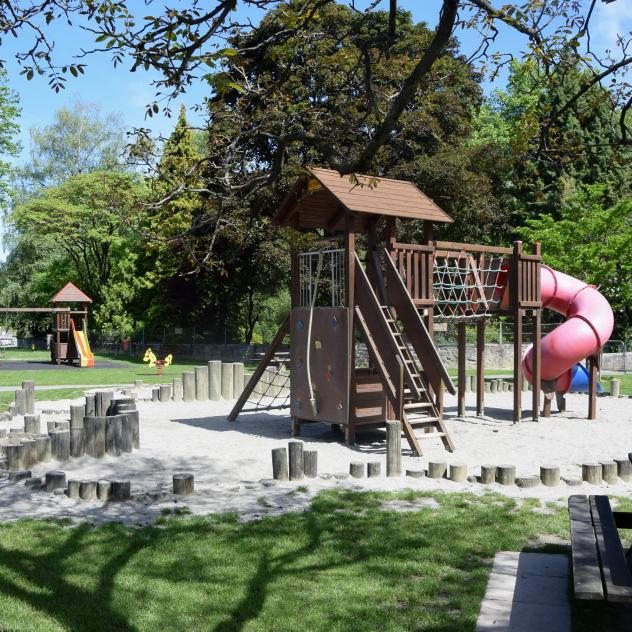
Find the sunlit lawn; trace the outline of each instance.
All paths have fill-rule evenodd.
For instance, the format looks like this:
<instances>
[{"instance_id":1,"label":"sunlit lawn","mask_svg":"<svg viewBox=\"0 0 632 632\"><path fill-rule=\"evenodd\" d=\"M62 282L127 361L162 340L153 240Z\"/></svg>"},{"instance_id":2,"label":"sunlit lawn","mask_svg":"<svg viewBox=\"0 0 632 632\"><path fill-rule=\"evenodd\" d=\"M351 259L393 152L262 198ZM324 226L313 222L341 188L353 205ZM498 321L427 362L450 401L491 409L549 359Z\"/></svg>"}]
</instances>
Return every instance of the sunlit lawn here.
<instances>
[{"instance_id":1,"label":"sunlit lawn","mask_svg":"<svg viewBox=\"0 0 632 632\"><path fill-rule=\"evenodd\" d=\"M493 557L498 550L522 550L539 534L569 535L565 510L558 507L550 516L531 511L537 502L528 500L518 506L514 500L494 495L483 497L434 494L441 508L399 513L379 510L380 501L388 495L371 493L329 492L319 495L309 511L243 524L231 516L170 519L155 527L129 528L115 523L95 529L85 524L70 528L59 523L27 520L0 526L0 628L15 631L193 630L216 631L395 631L471 632L475 625ZM598 605L578 606L576 630L591 631L606 623L604 609ZM409 501L421 495L408 492L399 496Z\"/></svg>"}]
</instances>

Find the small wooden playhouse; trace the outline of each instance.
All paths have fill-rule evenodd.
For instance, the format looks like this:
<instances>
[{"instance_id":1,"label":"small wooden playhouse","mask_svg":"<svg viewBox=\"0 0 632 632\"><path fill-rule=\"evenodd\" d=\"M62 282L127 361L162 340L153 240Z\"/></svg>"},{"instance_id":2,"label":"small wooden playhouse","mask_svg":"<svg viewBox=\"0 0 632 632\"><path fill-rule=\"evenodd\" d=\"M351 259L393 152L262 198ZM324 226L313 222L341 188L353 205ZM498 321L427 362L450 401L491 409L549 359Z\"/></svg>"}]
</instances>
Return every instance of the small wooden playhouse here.
<instances>
[{"instance_id":1,"label":"small wooden playhouse","mask_svg":"<svg viewBox=\"0 0 632 632\"><path fill-rule=\"evenodd\" d=\"M521 384L522 334L525 316L532 318L534 353L532 414L537 420L540 394L540 337L539 244L533 254L524 253L520 241L508 248L436 241L433 235L433 225L454 220L410 182L359 175L349 178L329 169L314 168L296 182L274 217L275 225L316 232L327 245L310 252L292 253L291 311L228 418L234 421L241 412L288 406L296 435L303 423L324 422L343 427L347 441L352 443L358 428L383 425L386 419L399 419L413 453L422 454L422 441L440 438L447 451L455 449L443 419L443 391L457 392L433 341L435 317L458 323L459 414L464 414L465 384L466 325L474 322L477 328L477 414L483 414L485 323L490 315L511 315L515 321L514 384ZM258 394L254 408L244 408L271 365L282 368L290 389L280 406L278 380L271 381L275 396L267 399ZM423 244L406 244L397 242L397 221L423 221ZM519 421L521 413L520 391L514 393L514 420ZM278 357L280 345L289 334L289 358ZM357 353L357 341L365 343L369 362Z\"/></svg>"}]
</instances>

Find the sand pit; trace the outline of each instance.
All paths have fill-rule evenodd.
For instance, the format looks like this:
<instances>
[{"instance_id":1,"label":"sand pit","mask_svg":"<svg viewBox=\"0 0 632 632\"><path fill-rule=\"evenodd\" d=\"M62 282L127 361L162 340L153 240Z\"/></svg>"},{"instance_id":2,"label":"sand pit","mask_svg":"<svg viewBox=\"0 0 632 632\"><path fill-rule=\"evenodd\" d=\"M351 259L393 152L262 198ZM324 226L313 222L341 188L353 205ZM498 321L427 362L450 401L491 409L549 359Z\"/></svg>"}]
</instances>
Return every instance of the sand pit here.
<instances>
[{"instance_id":1,"label":"sand pit","mask_svg":"<svg viewBox=\"0 0 632 632\"><path fill-rule=\"evenodd\" d=\"M417 489L421 490L466 491L478 494L491 490L519 498L532 497L563 502L573 493L631 494L632 484L620 480L614 485L569 487L564 483L551 489L542 485L529 489L444 480L397 478L348 479L350 461L380 460L385 471L384 434L378 431L359 436L358 445L346 446L327 424L302 426L305 448L318 450L318 472L328 477L271 484L271 448L285 446L290 438L290 418L282 411L243 415L234 424L225 420L233 402L150 403L148 390L140 392L141 449L115 458L94 459L86 456L63 463L50 462L32 467L33 476L42 476L50 469L63 469L69 479L132 479L133 501L122 503L87 502L31 490L21 482L0 481L0 520L13 520L23 517L65 517L97 523L114 520L137 524L152 522L164 512L186 505L192 513L236 512L243 521L286 511L303 510L320 489L331 488L386 490ZM439 440L424 441L425 455L418 459L404 453L403 467L426 468L429 459L468 464L470 475L479 475L481 464L515 464L519 476L538 474L540 465L559 464L563 476L581 477L581 463L613 459L632 452L632 400L625 398L598 398L599 420L585 420L587 397L580 395L567 396L567 413L535 423L527 420L515 426L510 422L512 393L486 394L486 418L474 416L474 394L467 394L467 418L455 419L456 399L446 397L447 422L457 450L447 454ZM171 495L171 474L184 471L194 473L196 493L188 498ZM47 420L66 418L70 403L79 401L37 402L44 428ZM21 418L0 422L0 428L20 428ZM525 392L523 400L526 415L530 395Z\"/></svg>"}]
</instances>

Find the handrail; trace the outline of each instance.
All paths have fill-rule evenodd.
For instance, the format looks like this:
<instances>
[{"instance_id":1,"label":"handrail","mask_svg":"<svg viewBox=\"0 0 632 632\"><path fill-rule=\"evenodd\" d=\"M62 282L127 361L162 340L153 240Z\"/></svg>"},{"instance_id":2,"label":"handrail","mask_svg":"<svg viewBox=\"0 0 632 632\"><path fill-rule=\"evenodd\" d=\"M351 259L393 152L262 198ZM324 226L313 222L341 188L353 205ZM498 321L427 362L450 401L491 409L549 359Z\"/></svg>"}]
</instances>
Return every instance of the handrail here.
<instances>
[{"instance_id":1,"label":"handrail","mask_svg":"<svg viewBox=\"0 0 632 632\"><path fill-rule=\"evenodd\" d=\"M397 311L398 316L402 322L409 339L434 390L438 391L440 383L444 383L448 391L452 394L456 393L454 385L424 324L391 258L387 256L386 265L387 293L389 302Z\"/></svg>"}]
</instances>

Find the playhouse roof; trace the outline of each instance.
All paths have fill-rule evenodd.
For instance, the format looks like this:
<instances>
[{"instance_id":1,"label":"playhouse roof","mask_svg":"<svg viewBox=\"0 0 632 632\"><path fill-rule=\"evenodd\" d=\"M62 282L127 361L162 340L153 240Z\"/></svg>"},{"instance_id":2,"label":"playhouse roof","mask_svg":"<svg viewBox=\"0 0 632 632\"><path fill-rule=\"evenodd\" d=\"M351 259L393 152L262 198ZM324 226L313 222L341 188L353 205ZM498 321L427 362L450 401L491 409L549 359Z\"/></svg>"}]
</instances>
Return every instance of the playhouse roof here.
<instances>
[{"instance_id":1,"label":"playhouse roof","mask_svg":"<svg viewBox=\"0 0 632 632\"><path fill-rule=\"evenodd\" d=\"M356 182L336 171L322 168L310 168L308 176L301 177L288 194L276 214L273 220L277 225L287 225L296 228L324 228L331 231L344 228L346 210L360 216L388 216L409 219L425 220L433 222L450 223L454 220L411 182L386 178L355 174ZM356 221L355 231L358 225L362 228L362 221Z\"/></svg>"},{"instance_id":2,"label":"playhouse roof","mask_svg":"<svg viewBox=\"0 0 632 632\"><path fill-rule=\"evenodd\" d=\"M85 294L72 283L69 282L51 298L49 302L54 303L92 303L92 299Z\"/></svg>"}]
</instances>

